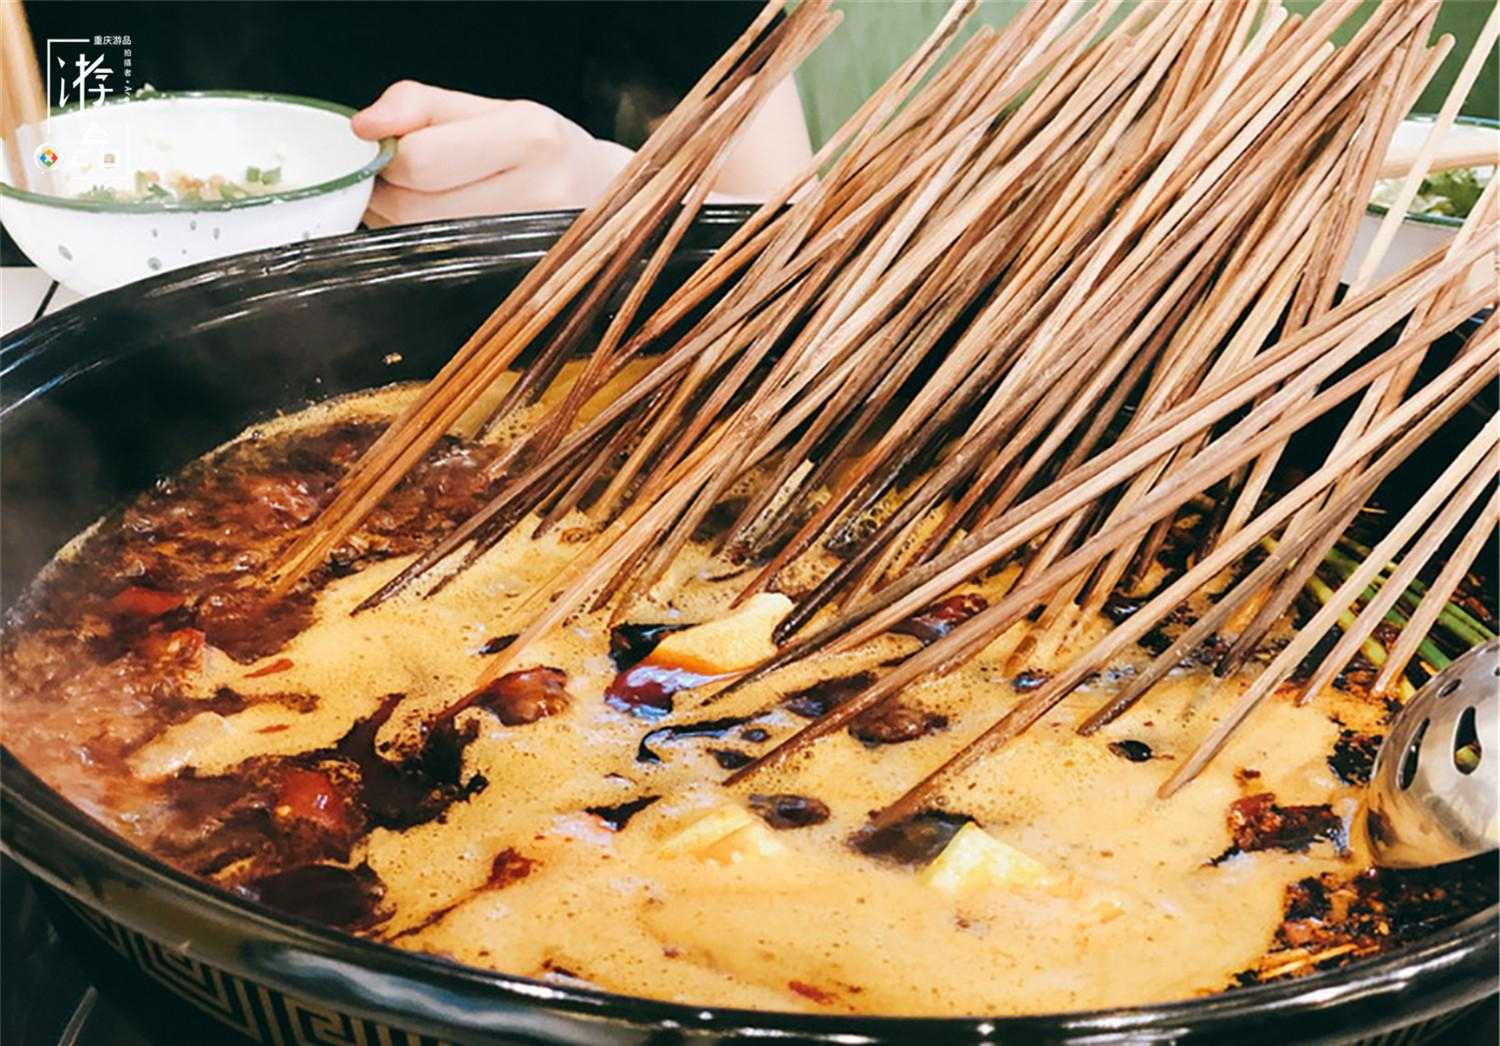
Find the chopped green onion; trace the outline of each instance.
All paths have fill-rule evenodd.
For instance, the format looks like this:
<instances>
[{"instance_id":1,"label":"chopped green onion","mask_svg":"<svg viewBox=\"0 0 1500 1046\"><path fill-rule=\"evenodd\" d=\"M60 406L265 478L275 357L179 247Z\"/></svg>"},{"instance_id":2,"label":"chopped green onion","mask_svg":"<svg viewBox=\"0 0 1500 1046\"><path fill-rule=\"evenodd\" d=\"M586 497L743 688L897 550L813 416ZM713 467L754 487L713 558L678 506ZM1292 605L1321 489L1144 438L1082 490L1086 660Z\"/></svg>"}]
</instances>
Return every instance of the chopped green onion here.
<instances>
[{"instance_id":1,"label":"chopped green onion","mask_svg":"<svg viewBox=\"0 0 1500 1046\"><path fill-rule=\"evenodd\" d=\"M1447 602L1439 616L1439 621L1468 646L1478 645L1496 637L1496 633L1455 603ZM1340 541L1363 558L1369 556L1372 550L1345 536ZM1414 593L1418 602L1427 592L1427 586L1414 578L1409 587L1409 592ZM1384 572L1394 571L1396 564L1390 562L1383 568ZM1345 556L1345 562L1353 562Z\"/></svg>"},{"instance_id":2,"label":"chopped green onion","mask_svg":"<svg viewBox=\"0 0 1500 1046\"><path fill-rule=\"evenodd\" d=\"M1371 635L1361 643L1361 651L1375 668L1383 667L1386 662L1388 653L1385 647ZM1334 590L1315 574L1308 579L1305 586L1324 605L1331 603L1335 594ZM1352 606L1340 612L1338 620L1339 627L1347 632L1355 626L1357 616Z\"/></svg>"},{"instance_id":3,"label":"chopped green onion","mask_svg":"<svg viewBox=\"0 0 1500 1046\"><path fill-rule=\"evenodd\" d=\"M1430 638L1423 638L1418 647L1418 652L1422 658L1439 669L1446 666L1450 660ZM1408 623L1408 618L1393 606L1384 615L1383 620L1399 629L1404 629ZM1374 584L1366 588L1358 598L1367 603L1374 599L1380 586L1378 579ZM1335 567L1334 571L1340 580L1345 580L1352 574L1352 570L1347 573ZM1324 566L1333 566L1329 560L1325 560ZM1405 602L1406 592L1401 599Z\"/></svg>"}]
</instances>

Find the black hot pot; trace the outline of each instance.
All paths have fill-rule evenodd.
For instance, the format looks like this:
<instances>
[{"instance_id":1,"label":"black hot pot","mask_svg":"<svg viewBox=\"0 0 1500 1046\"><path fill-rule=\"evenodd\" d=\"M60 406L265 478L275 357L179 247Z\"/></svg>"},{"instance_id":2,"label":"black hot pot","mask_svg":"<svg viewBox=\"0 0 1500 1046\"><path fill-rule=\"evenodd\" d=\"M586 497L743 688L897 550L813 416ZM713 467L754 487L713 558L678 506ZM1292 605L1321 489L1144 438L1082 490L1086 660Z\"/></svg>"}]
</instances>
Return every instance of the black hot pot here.
<instances>
[{"instance_id":1,"label":"black hot pot","mask_svg":"<svg viewBox=\"0 0 1500 1046\"><path fill-rule=\"evenodd\" d=\"M251 1041L337 1043L662 1042L749 1039L836 1042L993 1041L1015 1043L1411 1041L1496 992L1497 916L1493 908L1412 948L1305 978L1165 1005L1007 1019L858 1019L687 1007L495 974L364 941L264 909L193 879L130 847L39 781L7 751L0 753L0 839L5 853L41 883L84 958L139 993L169 992L212 1020L196 1041L222 1041L230 1028ZM430 375L567 226L569 214L545 214L435 224L310 242L185 269L93 298L15 332L0 347L0 494L3 503L3 598L7 607L57 548L114 504L258 421L341 392ZM746 216L743 209L717 207L698 219L665 282L682 278Z\"/></svg>"}]
</instances>

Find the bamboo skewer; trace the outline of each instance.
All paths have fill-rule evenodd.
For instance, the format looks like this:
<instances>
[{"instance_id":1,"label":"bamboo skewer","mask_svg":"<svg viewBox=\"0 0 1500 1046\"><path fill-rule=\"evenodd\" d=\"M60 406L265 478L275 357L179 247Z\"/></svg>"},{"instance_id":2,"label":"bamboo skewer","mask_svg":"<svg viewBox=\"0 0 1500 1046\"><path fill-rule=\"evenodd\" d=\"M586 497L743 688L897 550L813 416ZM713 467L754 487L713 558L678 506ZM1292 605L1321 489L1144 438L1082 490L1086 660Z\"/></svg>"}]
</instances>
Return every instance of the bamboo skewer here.
<instances>
[{"instance_id":1,"label":"bamboo skewer","mask_svg":"<svg viewBox=\"0 0 1500 1046\"><path fill-rule=\"evenodd\" d=\"M1382 155L1404 107L1391 103L1401 94L1398 83L1416 75L1424 22L1418 27L1402 65L1390 67L1372 90L1368 106L1367 131L1348 156L1348 164L1354 168L1353 176L1345 179L1341 198L1326 213L1319 242L1307 276L1299 287L1292 305L1291 325L1295 327L1312 316L1321 315L1331 305L1341 261L1352 241L1373 185L1375 157ZM1255 464L1227 518L1224 531L1232 534L1243 522L1263 490L1280 456L1280 447ZM1420 90L1409 92L1413 99Z\"/></svg>"},{"instance_id":2,"label":"bamboo skewer","mask_svg":"<svg viewBox=\"0 0 1500 1046\"><path fill-rule=\"evenodd\" d=\"M956 228L956 223L955 225L953 221L949 221L947 225L951 228ZM858 317L853 317L853 320L858 320ZM849 322L848 324L846 320L846 324L843 326L849 326ZM784 397L783 400L784 403Z\"/></svg>"},{"instance_id":3,"label":"bamboo skewer","mask_svg":"<svg viewBox=\"0 0 1500 1046\"><path fill-rule=\"evenodd\" d=\"M1252 605L1268 584L1297 556L1304 554L1319 532L1336 527L1341 518L1334 513L1326 511L1319 516L1319 527L1312 529L1297 542L1277 545L1269 558L1240 580L1228 594L1209 609L1120 691L1078 724L1077 733L1087 736L1118 718L1130 709L1156 684L1248 605ZM1369 495L1386 472L1373 468L1352 490L1358 494L1337 503L1341 508ZM1143 623L1160 620L1155 612L1131 617L1141 617ZM1225 544L1235 542L1238 533Z\"/></svg>"},{"instance_id":4,"label":"bamboo skewer","mask_svg":"<svg viewBox=\"0 0 1500 1046\"><path fill-rule=\"evenodd\" d=\"M1500 438L1500 423L1492 419L1485 429L1449 467L1403 519L1376 547L1375 555L1342 585L1334 596L1272 661L1208 736L1174 771L1159 791L1163 798L1169 797L1198 774L1207 763L1223 746L1230 735L1251 711L1283 681L1375 574L1387 556L1400 548L1474 467L1481 456L1488 455Z\"/></svg>"},{"instance_id":5,"label":"bamboo skewer","mask_svg":"<svg viewBox=\"0 0 1500 1046\"><path fill-rule=\"evenodd\" d=\"M1283 206L1290 220L1279 224L1273 237L1269 234L1259 258L1249 258L1239 265L1232 258L1219 281L1226 288L1214 302L1217 311L1200 314L1198 322L1181 333L1190 341L1217 343L1227 331L1231 313L1237 313L1270 276L1268 270L1274 262L1291 230L1296 230L1305 221L1330 184L1328 179L1337 156L1336 151L1309 170L1306 186ZM1121 549L1105 564L1099 577L1090 583L1092 594L1084 606L1082 616L1094 615L1124 574L1132 556L1131 550ZM1250 342L1240 342L1240 352L1223 351L1213 363L1205 363L1198 355L1196 383L1221 376L1244 361ZM1148 399L1138 408L1132 424L1142 421L1179 393L1170 384L1158 390L1157 403ZM1155 476L1148 473L1138 478L1134 491L1146 488L1162 474L1170 474L1174 463L1164 460ZM1177 453L1176 463L1195 454L1196 444L1191 442ZM1138 494L1129 491L1113 511L1121 513ZM1144 560L1152 554L1149 539L1147 547L1134 553ZM1152 534L1160 535L1168 521L1164 520ZM1184 363L1195 358L1184 351L1181 358ZM1290 257L1296 257L1298 248L1294 247ZM1253 235L1246 242L1258 242Z\"/></svg>"},{"instance_id":6,"label":"bamboo skewer","mask_svg":"<svg viewBox=\"0 0 1500 1046\"><path fill-rule=\"evenodd\" d=\"M1012 709L1002 719L873 819L877 826L897 821L918 811L943 781L949 780L1024 731L1076 687L1105 660L1145 634L1160 616L1156 612L1112 631L1103 643ZM1286 518L1290 505L1261 519L1222 546L1197 570L1178 581L1153 601L1166 609L1192 593L1205 580L1254 544L1254 535L1268 531L1276 520ZM1334 479L1335 471L1325 468L1316 478L1319 487L1325 487ZM1170 782L1162 789L1164 797L1181 785ZM1298 488L1309 496L1315 491Z\"/></svg>"},{"instance_id":7,"label":"bamboo skewer","mask_svg":"<svg viewBox=\"0 0 1500 1046\"><path fill-rule=\"evenodd\" d=\"M736 783L765 768L785 762L819 737L835 730L928 672L941 672L963 658L955 647L979 648L1019 618L1047 586L1046 578L1014 588L1001 603L992 606L905 662L858 695L853 696L727 779L728 784ZM876 818L878 823L888 823L914 811L940 780L961 771L1035 721L1037 717L1088 674L1076 665L1077 671L1054 680L1006 716ZM1181 580L1157 598L1163 613L1259 540L1258 530L1246 530L1197 567L1198 576ZM1354 457L1346 451L1288 495L1276 511L1267 513L1258 529L1268 530L1334 480ZM1445 389L1435 385L1381 423L1377 433L1380 440L1423 413ZM1402 458L1447 415L1436 411L1419 424L1416 434L1397 444ZM1067 577L1087 561L1082 550L1056 564L1050 572L1053 577ZM1112 642L1122 645L1150 627L1149 617L1133 618ZM1235 451L1240 459L1249 457L1244 451L1269 442L1291 423L1285 421ZM1450 397L1449 410L1455 410L1477 385L1472 376L1459 395ZM1150 499L1137 512L1137 518L1149 514ZM1314 405L1337 394L1331 392L1315 398ZM1360 443L1377 446L1377 439L1368 437ZM1343 396L1356 392L1346 381ZM1298 413L1313 409L1303 405Z\"/></svg>"},{"instance_id":8,"label":"bamboo skewer","mask_svg":"<svg viewBox=\"0 0 1500 1046\"><path fill-rule=\"evenodd\" d=\"M953 584L953 579L981 568L983 562L997 562L1006 550L1019 544L1030 530L1005 534L1006 540L996 539L988 553L970 555L967 560L959 558L967 549L962 546L954 549L946 564L950 567L948 573L933 579L931 571L918 571L919 578L893 587L893 591L874 603L870 609L854 608L835 626L785 650L745 676L737 683L716 695L714 700L724 697L736 687L753 681L836 640L840 649L849 649L882 631ZM1416 340L1407 343L1407 354L1421 347ZM1169 667L1177 662L1162 659L1160 664ZM1045 494L1035 499L1039 505L1047 501ZM928 580L926 585L918 587L915 580ZM1201 633L1191 646L1202 639ZM1393 364L1386 363L1382 372Z\"/></svg>"},{"instance_id":9,"label":"bamboo skewer","mask_svg":"<svg viewBox=\"0 0 1500 1046\"><path fill-rule=\"evenodd\" d=\"M1350 191L1341 207L1330 213L1330 219L1343 225L1330 248L1323 251L1315 268L1322 276L1308 284L1317 292L1312 304L1317 311L1323 311L1331 301L1337 282L1342 260L1353 240L1359 219L1363 214L1377 175L1378 158L1383 156L1403 112L1422 90L1453 42L1451 37L1443 39L1423 64L1419 63L1419 51L1408 50L1406 65L1400 70L1390 70L1393 82L1383 83L1375 96L1374 107L1385 111L1374 115L1380 124L1364 147L1358 173L1350 182ZM1240 496L1240 502L1231 510L1226 527L1230 532L1237 527L1262 489L1280 453L1279 449L1257 464ZM1367 254L1353 286L1357 289L1363 286L1385 252L1386 246L1378 241ZM1288 584L1269 605L1283 607L1301 587ZM1419 25L1415 42L1420 43L1435 13L1433 9ZM1293 529L1300 527L1304 520L1293 522Z\"/></svg>"},{"instance_id":10,"label":"bamboo skewer","mask_svg":"<svg viewBox=\"0 0 1500 1046\"><path fill-rule=\"evenodd\" d=\"M1243 664L1277 616L1285 610L1337 538L1337 534L1330 534L1290 571L1227 653L1216 670L1220 675L1227 674ZM1338 446L1352 438L1367 422L1372 415L1390 409L1414 375L1418 359L1414 360L1385 381L1372 385L1339 437ZM1494 221L1500 196L1488 189L1475 210L1449 246L1450 255L1463 249L1477 234L1483 223ZM1420 323L1428 306L1419 303L1411 322ZM1289 533L1299 530L1306 520L1300 516L1289 524ZM1466 273L1455 275L1455 280L1464 278Z\"/></svg>"},{"instance_id":11,"label":"bamboo skewer","mask_svg":"<svg viewBox=\"0 0 1500 1046\"><path fill-rule=\"evenodd\" d=\"M362 604L365 610L442 566L428 596L522 525L535 537L581 512L592 535L562 571L523 598L521 636L483 666L481 686L526 659L535 642L578 612L602 611L613 624L670 595L670 565L732 488L753 489L715 551L758 565L736 589L735 603L782 582L790 565L821 542L848 554L775 630L782 648L711 701L820 651L849 651L966 581L1003 566L1020 580L987 608L731 778L784 761L925 674L950 671L1027 614L1041 613L1014 656L1072 654L1069 666L879 816L885 823L1016 735L1210 578L1262 544L1274 549L1128 690L1079 726L1087 733L1123 711L1211 628L1252 615L1231 653L1252 651L1386 474L1485 380L1491 328L1421 391L1407 388L1431 342L1495 294L1464 284L1474 266L1495 266L1496 193L1488 192L1454 244L1371 286L1384 243L1368 254L1345 301L1334 304L1338 278L1393 132L1452 44L1427 46L1436 0L1383 2L1342 48L1329 39L1357 4L1333 0L1301 19L1274 2L1140 3L1112 26L1113 0L1076 16L1063 0L1038 0L1000 30L982 29L937 65L976 5L964 0L800 172L649 316L643 305L702 204L729 146L761 100L833 26L826 3L803 4L776 23L771 5L591 208L345 479L328 511L278 563L278 592L313 569L527 349L537 350L487 425L537 401L568 357L602 324L579 380L486 467L491 499ZM1468 451L1379 545L1381 559L1415 541L1319 672L1319 686L1344 664L1477 499L1493 465L1489 438ZM1072 651L1119 583L1139 584L1188 501L1217 489L1212 545L1100 644ZM1354 398L1355 416L1312 477L1261 508L1282 448L1307 422ZM1370 562L1357 567L1313 619L1324 630L1375 578ZM585 423L581 409L634 359L645 373ZM1199 769L1261 697L1235 710L1189 763ZM1399 340L1343 378L1359 351L1397 324ZM1251 688L1263 697L1284 680L1286 652ZM1408 623L1428 628L1442 610L1422 601ZM1450 595L1463 570L1441 574L1428 597ZM1408 189L1431 161L1435 132L1413 165ZM1409 661L1421 635L1391 659Z\"/></svg>"},{"instance_id":12,"label":"bamboo skewer","mask_svg":"<svg viewBox=\"0 0 1500 1046\"><path fill-rule=\"evenodd\" d=\"M725 72L744 56L764 55L762 68L776 68L769 53L779 46L793 57L805 53L833 27L834 18L824 14L825 3L803 4L759 45L753 45L777 10L774 2L764 11L628 165L602 200L584 213L428 387L423 398L401 415L346 477L333 503L321 514L314 529L276 564L274 591L285 592L349 533L393 486L605 264L603 250L579 250L585 237L597 245L615 242L653 206L661 192L671 195L680 171L708 165L703 148L678 152L652 171L666 145L678 141L717 88L734 92L749 71ZM658 193L630 191L647 176ZM743 119L750 107L730 101L730 111ZM775 84L762 77L757 89L762 96Z\"/></svg>"},{"instance_id":13,"label":"bamboo skewer","mask_svg":"<svg viewBox=\"0 0 1500 1046\"><path fill-rule=\"evenodd\" d=\"M1358 615L1353 627L1347 629L1304 688L1299 703L1306 703L1321 692L1342 671L1422 569L1476 501L1496 474L1496 463L1492 453L1487 465L1476 468L1460 490L1433 520L1416 543L1404 554L1400 565Z\"/></svg>"},{"instance_id":14,"label":"bamboo skewer","mask_svg":"<svg viewBox=\"0 0 1500 1046\"><path fill-rule=\"evenodd\" d=\"M1310 528L1298 539L1280 544L1269 558L1227 592L1119 693L1079 725L1079 732L1089 734L1121 715L1169 671L1245 607L1266 593L1266 586L1289 564L1305 554L1321 534L1342 532L1349 509L1358 507L1389 470L1376 467L1368 471L1343 498L1321 512L1318 523ZM1429 426L1418 430L1420 435L1432 430Z\"/></svg>"},{"instance_id":15,"label":"bamboo skewer","mask_svg":"<svg viewBox=\"0 0 1500 1046\"><path fill-rule=\"evenodd\" d=\"M1495 146L1466 146L1459 143L1439 143L1429 159L1427 170L1428 175L1455 170L1500 166L1500 149ZM1387 157L1379 172L1378 178L1383 181L1406 177L1416 165L1417 156Z\"/></svg>"},{"instance_id":16,"label":"bamboo skewer","mask_svg":"<svg viewBox=\"0 0 1500 1046\"><path fill-rule=\"evenodd\" d=\"M893 185L888 187L882 194L887 200L892 200L897 194L898 189L903 188L903 185ZM705 336L717 336L725 329L724 324L720 324L720 326L716 327L708 332ZM783 285L786 280L799 274L794 271L789 273L784 273L783 277L780 281ZM735 315L740 315L744 314L744 309L741 309L738 313L729 317L729 321L735 320ZM846 221L858 221L861 216L857 215L853 215ZM816 257L818 251L810 251L810 254ZM834 236L838 236L841 232L835 229ZM829 240L825 237L822 241L822 243L829 243ZM909 170L919 170L919 168L909 168ZM864 210L866 214L868 211L868 205ZM871 201L871 203L879 203L879 201ZM835 239L833 243L838 243ZM686 348L684 344L683 351Z\"/></svg>"},{"instance_id":17,"label":"bamboo skewer","mask_svg":"<svg viewBox=\"0 0 1500 1046\"><path fill-rule=\"evenodd\" d=\"M1500 492L1491 497L1489 503L1448 559L1390 651L1386 662L1372 687L1372 692L1378 695L1390 693L1394 680L1401 678L1416 651L1481 550L1488 544L1490 536L1500 521Z\"/></svg>"},{"instance_id":18,"label":"bamboo skewer","mask_svg":"<svg viewBox=\"0 0 1500 1046\"><path fill-rule=\"evenodd\" d=\"M1247 529L1162 593L1084 658L1078 659L1069 669L1019 704L998 723L875 818L877 826L914 813L938 785L1026 729L1112 655L1144 634L1159 618L1254 543L1256 534L1265 534L1290 513L1296 502L1313 496L1336 478L1341 464L1331 459L1328 464ZM1436 414L1426 417L1385 456L1384 462L1363 485L1367 494L1374 484L1460 405L1484 375L1478 371ZM1407 418L1419 417L1417 409L1406 409ZM1170 794L1171 785L1164 786L1163 794ZM1344 464L1353 456L1345 454Z\"/></svg>"},{"instance_id":19,"label":"bamboo skewer","mask_svg":"<svg viewBox=\"0 0 1500 1046\"><path fill-rule=\"evenodd\" d=\"M1399 224L1404 219L1415 194L1429 170L1430 161L1441 140L1451 128L1459 108L1471 90L1500 34L1500 7L1494 7L1491 12L1446 98L1384 219L1381 224L1355 278L1356 285L1368 280L1388 248Z\"/></svg>"},{"instance_id":20,"label":"bamboo skewer","mask_svg":"<svg viewBox=\"0 0 1500 1046\"><path fill-rule=\"evenodd\" d=\"M1366 90L1370 127L1358 151L1351 153L1343 181L1344 189L1336 206L1327 210L1320 224L1319 242L1307 277L1298 288L1288 323L1292 329L1330 307L1342 260L1352 240L1369 191L1373 184L1372 158L1382 153L1402 109L1393 103L1398 97L1397 82L1415 74L1419 44L1436 9L1429 4L1423 20L1415 22L1416 30L1403 67L1389 67L1379 81ZM1257 463L1245 482L1237 504L1230 510L1224 529L1230 533L1240 525L1259 495L1280 451ZM1351 43L1351 51L1361 40L1377 38L1385 28L1381 16L1394 8L1377 9ZM1419 75L1423 81L1437 65L1429 62L1428 71ZM1402 27L1403 31L1414 24L1409 19ZM1413 16L1421 12L1414 8Z\"/></svg>"},{"instance_id":21,"label":"bamboo skewer","mask_svg":"<svg viewBox=\"0 0 1500 1046\"><path fill-rule=\"evenodd\" d=\"M51 193L51 178L45 170L32 170L30 164L31 153L42 142L40 126L48 119L48 104L27 19L20 0L0 0L0 85L3 89L3 116L0 120L0 137L4 138L10 183L18 189Z\"/></svg>"},{"instance_id":22,"label":"bamboo skewer","mask_svg":"<svg viewBox=\"0 0 1500 1046\"><path fill-rule=\"evenodd\" d=\"M1060 358L1049 365L1050 370L1037 375L1030 383L1033 389L1044 388L1056 380L1056 375L1083 351L1081 347L1068 355ZM1005 411L995 417L993 424L1003 428L1010 423L1009 419L1018 416L1029 407L1029 400L1012 398ZM929 482L929 487L935 490L952 481L952 476L935 475ZM981 444L988 443L992 437L988 434L991 429L980 429L974 439ZM1191 249L1192 244L1188 240L1178 245L1179 250ZM905 516L891 523L904 525L908 520ZM921 506L908 507L907 513L919 511ZM954 467L962 467L963 461L955 460ZM1004 387L994 395L998 398L1004 394ZM1033 425L1041 420L1033 417ZM1127 321L1129 315L1122 313Z\"/></svg>"},{"instance_id":23,"label":"bamboo skewer","mask_svg":"<svg viewBox=\"0 0 1500 1046\"><path fill-rule=\"evenodd\" d=\"M840 648L850 648L875 635L967 576L971 576L1072 510L1071 503L1085 503L1151 458L1155 441L1181 437L1185 426L1163 424L1180 420L1170 416L1109 456L1109 468L1083 468L1078 476L1060 480L1058 494L1045 490L1009 514L989 533L976 533L945 558L913 572L865 608L852 608L836 626L781 652L740 681L754 680L837 639ZM1425 347L1423 329L1312 401L1323 411L1337 399L1346 398ZM1324 356L1315 370L1301 376L1301 382L1316 384L1341 364L1341 358ZM1263 432L1255 413L1240 423L1246 432L1261 432L1250 444L1266 444L1266 432L1290 428L1285 419ZM1201 461L1178 477L1179 486L1197 484L1207 468L1219 468L1221 463ZM1181 411L1194 425L1211 425L1215 415L1188 403ZM1221 398L1208 398L1210 406L1227 413L1234 408ZM1432 325L1434 329L1464 313L1462 305ZM1257 413L1275 416L1275 403L1263 405ZM1253 398L1257 390L1241 383L1242 397ZM1291 386L1282 394L1295 402L1299 387ZM1276 372L1259 375L1259 381L1278 381ZM1424 402L1435 395L1424 389ZM1159 491L1153 500L1159 504L1163 495ZM1226 446L1234 446L1228 433ZM1232 452L1244 457L1240 448Z\"/></svg>"},{"instance_id":24,"label":"bamboo skewer","mask_svg":"<svg viewBox=\"0 0 1500 1046\"><path fill-rule=\"evenodd\" d=\"M753 678L800 658L837 638L851 646L889 626L1064 517L1094 500L1168 448L1204 429L1291 375L1299 378L1260 406L1247 420L1275 416L1283 403L1294 401L1303 388L1313 388L1414 301L1441 285L1447 275L1484 251L1477 245L1444 268L1431 268L1436 256L1419 261L1372 292L1353 297L1296 336L1263 355L1256 365L1200 392L1130 438L1125 439L985 527L975 531L949 553L914 570L862 607L850 607L836 624L784 649L746 678ZM1452 311L1420 331L1435 335L1448 322L1467 313ZM1417 343L1408 338L1403 344L1408 355L1417 350ZM1328 351L1342 341L1344 349ZM1401 346L1388 352L1399 355Z\"/></svg>"}]
</instances>

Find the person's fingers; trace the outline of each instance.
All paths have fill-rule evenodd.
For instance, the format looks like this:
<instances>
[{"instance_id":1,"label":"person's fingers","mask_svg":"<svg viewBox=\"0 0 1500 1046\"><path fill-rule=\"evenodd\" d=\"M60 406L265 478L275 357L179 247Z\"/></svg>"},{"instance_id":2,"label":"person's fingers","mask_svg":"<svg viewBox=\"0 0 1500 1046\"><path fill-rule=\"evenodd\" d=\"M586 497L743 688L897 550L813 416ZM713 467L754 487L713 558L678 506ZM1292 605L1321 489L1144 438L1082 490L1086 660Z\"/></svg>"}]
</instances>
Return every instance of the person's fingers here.
<instances>
[{"instance_id":1,"label":"person's fingers","mask_svg":"<svg viewBox=\"0 0 1500 1046\"><path fill-rule=\"evenodd\" d=\"M498 100L432 86L409 80L394 83L385 90L378 100L352 117L352 127L357 136L369 140L401 135L440 122L464 119L501 104Z\"/></svg>"},{"instance_id":2,"label":"person's fingers","mask_svg":"<svg viewBox=\"0 0 1500 1046\"><path fill-rule=\"evenodd\" d=\"M504 173L445 192L425 192L377 181L368 207L394 224L401 224L506 213L517 211L551 209L562 204L538 201L533 178L513 172Z\"/></svg>"},{"instance_id":3,"label":"person's fingers","mask_svg":"<svg viewBox=\"0 0 1500 1046\"><path fill-rule=\"evenodd\" d=\"M582 206L590 201L573 199L564 189L564 179L553 171L545 173L539 168L522 167L509 170L455 189L442 192L424 192L378 181L371 195L370 208L394 223L403 224L443 219Z\"/></svg>"},{"instance_id":4,"label":"person's fingers","mask_svg":"<svg viewBox=\"0 0 1500 1046\"><path fill-rule=\"evenodd\" d=\"M377 180L368 208L395 224L504 213L584 207L592 203L630 159L631 151L615 143L590 139L549 162L525 163L466 185L440 192L427 192Z\"/></svg>"},{"instance_id":5,"label":"person's fingers","mask_svg":"<svg viewBox=\"0 0 1500 1046\"><path fill-rule=\"evenodd\" d=\"M498 213L583 208L595 202L634 154L631 150L616 143L588 138L553 164L522 164L473 185L475 202L485 201L490 207L472 213ZM455 191L464 194L471 186Z\"/></svg>"},{"instance_id":6,"label":"person's fingers","mask_svg":"<svg viewBox=\"0 0 1500 1046\"><path fill-rule=\"evenodd\" d=\"M396 157L381 175L385 180L399 186L426 192L440 192L460 187L524 163L550 162L566 150L572 135L585 136L582 131L551 110L530 101L500 102L495 107L456 121L437 123L414 131L402 137Z\"/></svg>"}]
</instances>

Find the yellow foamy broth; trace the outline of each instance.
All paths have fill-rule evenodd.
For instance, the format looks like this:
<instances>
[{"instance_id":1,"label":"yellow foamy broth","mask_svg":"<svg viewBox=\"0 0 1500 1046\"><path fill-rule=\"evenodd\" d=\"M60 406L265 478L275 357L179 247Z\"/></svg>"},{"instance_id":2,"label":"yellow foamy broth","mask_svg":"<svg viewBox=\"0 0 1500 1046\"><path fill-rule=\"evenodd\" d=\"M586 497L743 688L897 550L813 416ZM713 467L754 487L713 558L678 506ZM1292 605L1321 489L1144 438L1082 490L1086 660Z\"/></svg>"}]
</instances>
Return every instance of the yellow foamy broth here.
<instances>
[{"instance_id":1,"label":"yellow foamy broth","mask_svg":"<svg viewBox=\"0 0 1500 1046\"><path fill-rule=\"evenodd\" d=\"M946 1015L997 1015L1147 1003L1222 989L1270 947L1289 882L1367 863L1362 851L1341 859L1325 844L1301 854L1264 850L1209 864L1230 845L1225 810L1245 793L1273 791L1279 804L1329 803L1348 819L1356 800L1325 762L1339 731L1329 714L1362 728L1377 714L1356 697L1332 691L1300 710L1283 694L1268 702L1199 779L1166 802L1155 791L1247 682L1216 683L1205 671L1181 671L1151 691L1133 711L1092 738L1078 737L1072 727L1115 689L1111 682L1083 687L1029 732L950 786L941 806L973 816L987 832L1040 861L1051 877L1044 886L982 885L952 893L925 884L915 869L858 853L847 842L872 810L892 800L1019 700L1007 661L1025 626L1017 626L959 671L913 686L901 700L948 717L951 726L911 742L870 748L840 730L790 766L726 789L710 746L762 752L804 724L775 702L819 679L848 675L919 647L916 638L888 634L851 653L818 657L701 710L711 686L677 694L673 722L773 710L750 724L770 732L769 742L691 738L655 745L661 764L636 763L637 742L656 725L607 707L601 696L612 678L607 609L575 618L518 656L513 667L552 666L566 671L570 707L553 717L510 728L478 706L459 714L479 731L464 751L464 778L481 773L489 784L433 821L401 832L377 829L356 845L350 864L367 862L385 883L391 916L368 935L495 970L534 976L569 975L612 991L691 1003L789 1010ZM526 523L430 599L420 586L355 617L348 612L410 562L393 559L327 585L310 627L261 664L244 666L208 649L193 689L201 696L229 686L247 695L298 692L318 696L310 711L264 702L223 718L207 713L168 729L133 755L133 770L150 778L187 768L212 776L254 755L289 755L328 747L391 692L405 695L379 737L396 754L418 745L420 725L474 685L484 640L523 629L522 597L561 572L584 546L562 537L589 521L577 513L536 540ZM783 850L724 863L658 853L663 840L715 806L747 805L751 793L793 793L822 800L833 813L824 824L772 833ZM688 623L714 618L751 575L691 546L633 621ZM501 888L486 887L495 857L510 849L535 863L528 875ZM584 810L661 794L617 833ZM342 403L338 410L363 415L397 409L405 392ZM1156 757L1133 764L1107 746L1125 738L1148 743ZM810 578L833 562L821 551L797 568ZM326 408L283 424L328 422ZM256 670L287 659L293 667L257 678Z\"/></svg>"}]
</instances>

